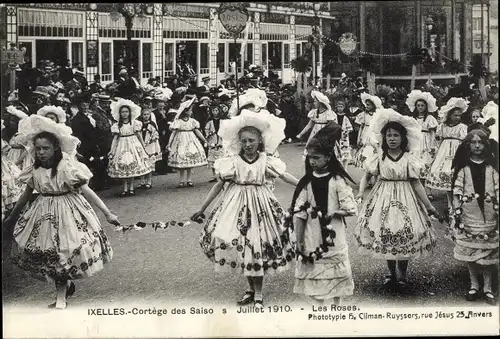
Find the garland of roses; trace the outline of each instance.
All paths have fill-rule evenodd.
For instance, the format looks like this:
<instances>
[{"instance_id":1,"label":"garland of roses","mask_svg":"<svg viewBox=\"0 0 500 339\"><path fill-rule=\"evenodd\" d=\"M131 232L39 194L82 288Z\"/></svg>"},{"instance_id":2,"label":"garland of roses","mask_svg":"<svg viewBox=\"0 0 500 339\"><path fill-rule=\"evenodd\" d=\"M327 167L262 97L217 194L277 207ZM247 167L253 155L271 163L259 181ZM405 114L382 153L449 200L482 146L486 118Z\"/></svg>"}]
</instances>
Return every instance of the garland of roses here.
<instances>
[{"instance_id":1,"label":"garland of roses","mask_svg":"<svg viewBox=\"0 0 500 339\"><path fill-rule=\"evenodd\" d=\"M199 224L203 223L206 217L203 213L197 219L181 221L170 221L164 222L160 221L149 223L144 222L140 221L134 224L128 225L118 225L115 227L115 231L120 231L124 233L128 231L135 230L142 230L148 227L152 227L156 231L159 229L165 229L176 226L181 227L185 227L190 225L194 221Z\"/></svg>"},{"instance_id":2,"label":"garland of roses","mask_svg":"<svg viewBox=\"0 0 500 339\"><path fill-rule=\"evenodd\" d=\"M327 233L328 235L326 239L327 244L323 244L315 249L315 251L307 253L304 253L297 250L296 253L296 260L301 261L304 263L314 263L315 260L321 259L324 253L328 252L328 245L334 246L334 241L336 234L333 229L333 225L330 225L331 217L328 218L324 217L319 207L315 206L311 206L310 202L306 202L302 205L293 209L289 208L285 215L285 228L293 230L294 229L293 222L293 215L300 212L306 211L311 218L314 219L319 218L321 227L322 234Z\"/></svg>"},{"instance_id":3,"label":"garland of roses","mask_svg":"<svg viewBox=\"0 0 500 339\"><path fill-rule=\"evenodd\" d=\"M464 225L462 221L463 209L463 204L479 198L479 194L476 193L475 195L463 196L460 200L460 206L454 210L455 228L460 234L464 234L467 238L483 240L487 241L489 238L493 238L499 234L498 223L497 224L497 229L489 232L485 232L477 234L473 234L466 230ZM486 192L484 202L493 204L493 210L498 214L499 209L499 205L496 197L490 195Z\"/></svg>"}]
</instances>

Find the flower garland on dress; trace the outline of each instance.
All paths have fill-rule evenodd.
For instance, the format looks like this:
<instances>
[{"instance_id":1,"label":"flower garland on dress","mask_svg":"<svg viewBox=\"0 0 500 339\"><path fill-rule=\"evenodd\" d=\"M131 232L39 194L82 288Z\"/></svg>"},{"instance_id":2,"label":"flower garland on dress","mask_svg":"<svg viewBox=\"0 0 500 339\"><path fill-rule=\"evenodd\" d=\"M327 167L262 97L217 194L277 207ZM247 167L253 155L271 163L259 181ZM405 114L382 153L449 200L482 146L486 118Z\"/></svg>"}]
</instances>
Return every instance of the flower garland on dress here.
<instances>
[{"instance_id":1,"label":"flower garland on dress","mask_svg":"<svg viewBox=\"0 0 500 339\"><path fill-rule=\"evenodd\" d=\"M310 253L304 253L296 249L296 259L302 261L302 263L314 263L314 261L322 258L323 254L328 252L328 246L335 246L333 239L336 239L336 234L330 222L334 216L325 217L318 206L311 206L310 202L305 202L304 204L293 209L289 208L285 215L285 228L288 228L294 231L293 220L293 215L297 213L305 211L313 219L319 218L320 220L321 230L322 234L329 234L324 240L327 244L323 244Z\"/></svg>"},{"instance_id":2,"label":"flower garland on dress","mask_svg":"<svg viewBox=\"0 0 500 339\"><path fill-rule=\"evenodd\" d=\"M164 222L160 221L149 223L144 222L140 221L134 224L128 225L115 225L115 231L121 231L124 233L128 231L135 230L142 230L149 226L153 228L156 232L159 229L166 229L173 226L184 227L188 226L194 221L199 224L203 223L206 216L202 214L195 220L175 221L173 220Z\"/></svg>"},{"instance_id":3,"label":"flower garland on dress","mask_svg":"<svg viewBox=\"0 0 500 339\"><path fill-rule=\"evenodd\" d=\"M460 234L464 234L467 238L483 240L487 241L489 238L493 238L499 234L498 223L497 224L497 229L489 232L472 233L466 230L463 222L462 221L463 209L462 207L464 203L471 202L474 198L476 199L480 198L480 194L476 193L469 195L465 195L460 198L460 206L454 210L454 227L456 231ZM492 196L488 193L486 193L484 199L484 203L493 203L493 210L498 214L499 208L499 204L496 197Z\"/></svg>"}]
</instances>

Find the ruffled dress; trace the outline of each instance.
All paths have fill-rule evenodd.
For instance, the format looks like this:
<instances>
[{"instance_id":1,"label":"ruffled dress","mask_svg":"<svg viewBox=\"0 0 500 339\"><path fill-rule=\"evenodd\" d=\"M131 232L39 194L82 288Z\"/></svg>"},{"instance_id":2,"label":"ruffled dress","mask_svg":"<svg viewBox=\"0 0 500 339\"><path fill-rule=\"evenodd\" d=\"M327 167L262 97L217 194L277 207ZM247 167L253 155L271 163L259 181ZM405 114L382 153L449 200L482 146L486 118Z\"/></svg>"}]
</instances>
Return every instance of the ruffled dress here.
<instances>
[{"instance_id":1,"label":"ruffled dress","mask_svg":"<svg viewBox=\"0 0 500 339\"><path fill-rule=\"evenodd\" d=\"M344 218L333 218L330 223L333 227L335 234L333 246L327 246L328 251L323 254L322 258L310 263L296 262L294 293L303 294L321 300L352 295L354 287L350 262L348 255L348 249L346 233L346 224ZM357 215L357 207L352 190L341 177L333 177L328 173L320 175L313 173L312 181L302 190L297 199L296 206L301 206L308 202L313 206L318 206L324 215L331 215L336 210L342 210L352 215ZM322 228L319 218L312 219L305 210L295 214L296 218L307 220L304 232L305 253L313 252L324 244L326 234Z\"/></svg>"},{"instance_id":2,"label":"ruffled dress","mask_svg":"<svg viewBox=\"0 0 500 339\"><path fill-rule=\"evenodd\" d=\"M452 177L453 173L452 166L452 162L458 147L467 134L467 125L460 123L457 125L452 127L445 124L440 124L437 129L436 136L440 138L441 142L438 149L435 159L430 168L426 181L426 186L432 189L443 191L451 191Z\"/></svg>"},{"instance_id":3,"label":"ruffled dress","mask_svg":"<svg viewBox=\"0 0 500 339\"><path fill-rule=\"evenodd\" d=\"M329 122L333 121L337 123L337 117L336 113L331 110L327 110L321 113L319 113L317 109L313 109L308 113L308 117L314 124L311 130L306 146L316 134L320 130L328 124Z\"/></svg>"},{"instance_id":4,"label":"ruffled dress","mask_svg":"<svg viewBox=\"0 0 500 339\"><path fill-rule=\"evenodd\" d=\"M25 187L18 179L19 175L21 174L21 170L6 156L2 154L1 159L1 169L2 191L2 221L6 211L13 208L15 203L16 203L23 192ZM2 151L6 147L8 147L8 145L2 138L1 143Z\"/></svg>"},{"instance_id":5,"label":"ruffled dress","mask_svg":"<svg viewBox=\"0 0 500 339\"><path fill-rule=\"evenodd\" d=\"M455 243L454 253L454 257L458 260L466 262L473 262L482 265L498 265L499 261L498 205L499 199L499 175L497 171L490 166L483 164L471 163L470 165L460 170L454 185L453 194L460 198L462 212L459 219L459 224L452 223L452 237Z\"/></svg>"},{"instance_id":6,"label":"ruffled dress","mask_svg":"<svg viewBox=\"0 0 500 339\"><path fill-rule=\"evenodd\" d=\"M382 160L382 154L375 154L365 162L364 170L370 174L380 176L376 184L366 198L361 208L355 228L355 238L361 254L367 254L373 257L388 260L406 260L425 256L431 253L436 244L436 237L425 207L416 194L409 179L419 179L421 162L415 155L405 152L395 160L388 155Z\"/></svg>"},{"instance_id":7,"label":"ruffled dress","mask_svg":"<svg viewBox=\"0 0 500 339\"><path fill-rule=\"evenodd\" d=\"M218 134L218 128L216 128L216 125L220 124L220 119L216 120L210 120L207 124L205 128L205 135L207 140L208 146L208 155L207 159L209 167L213 168L215 161L223 157L224 153L222 142L222 138Z\"/></svg>"},{"instance_id":8,"label":"ruffled dress","mask_svg":"<svg viewBox=\"0 0 500 339\"><path fill-rule=\"evenodd\" d=\"M22 144L23 141L20 134L16 134L10 139L9 144L11 147L7 155L7 157L12 163L17 164L20 158L24 156L22 163L19 167L22 170L26 169L34 163L34 158L28 150L25 145Z\"/></svg>"},{"instance_id":9,"label":"ruffled dress","mask_svg":"<svg viewBox=\"0 0 500 339\"><path fill-rule=\"evenodd\" d=\"M288 268L295 254L289 237L288 230L284 228L284 210L272 192L265 184L266 176L275 176L286 172L286 164L277 158L267 156L265 153L260 153L258 158L251 164L240 156L229 156L215 161L215 170L218 177L228 183L216 202L213 211L209 214L200 238L200 244L205 254L214 265L216 272L227 272L236 271L242 273L246 276L262 276L266 274L282 271Z\"/></svg>"},{"instance_id":10,"label":"ruffled dress","mask_svg":"<svg viewBox=\"0 0 500 339\"><path fill-rule=\"evenodd\" d=\"M356 116L355 121L356 124L361 125L358 134L358 148L355 155L354 166L362 168L364 163L366 159L372 157L377 151L376 147L371 140L369 133L369 129L370 123L373 118L374 113L369 113L363 111Z\"/></svg>"},{"instance_id":11,"label":"ruffled dress","mask_svg":"<svg viewBox=\"0 0 500 339\"><path fill-rule=\"evenodd\" d=\"M422 160L423 164L421 170L421 179L426 179L431 166L436 156L437 147L438 145L436 139L436 131L439 124L435 117L430 114L429 113L425 119L421 118L417 118L417 122L421 125L423 136L421 143L420 152L416 155Z\"/></svg>"},{"instance_id":12,"label":"ruffled dress","mask_svg":"<svg viewBox=\"0 0 500 339\"><path fill-rule=\"evenodd\" d=\"M146 147L145 147L148 154L150 156L149 161L151 165L151 171L154 171L156 162L162 160L162 153L159 141L159 133L157 128L155 124L151 122L147 123L148 124L143 124L141 132Z\"/></svg>"},{"instance_id":13,"label":"ruffled dress","mask_svg":"<svg viewBox=\"0 0 500 339\"><path fill-rule=\"evenodd\" d=\"M64 154L58 166L56 175L52 178L52 169L30 167L21 173L19 180L41 193L31 206L20 218L14 228L15 247L13 253L14 262L22 269L39 279L51 282L57 279L77 279L91 276L103 269L103 265L112 259L112 248L97 216L93 209L78 189L88 183L92 175L89 169L83 164Z\"/></svg>"},{"instance_id":14,"label":"ruffled dress","mask_svg":"<svg viewBox=\"0 0 500 339\"><path fill-rule=\"evenodd\" d=\"M170 126L170 130L174 131L171 137L173 139L170 144L170 151L168 159L168 165L174 168L191 168L205 166L208 164L205 151L200 141L194 132L196 129L200 130L200 125L198 121L190 117L187 121L182 119L175 119Z\"/></svg>"},{"instance_id":15,"label":"ruffled dress","mask_svg":"<svg viewBox=\"0 0 500 339\"><path fill-rule=\"evenodd\" d=\"M136 120L128 124L123 124L120 128L117 123L112 125L111 130L113 134L118 136L114 153L108 164L108 175L113 178L132 178L141 176L149 173L152 171L153 167L149 156L144 149L137 136L136 133L141 132L142 126L141 122Z\"/></svg>"}]
</instances>

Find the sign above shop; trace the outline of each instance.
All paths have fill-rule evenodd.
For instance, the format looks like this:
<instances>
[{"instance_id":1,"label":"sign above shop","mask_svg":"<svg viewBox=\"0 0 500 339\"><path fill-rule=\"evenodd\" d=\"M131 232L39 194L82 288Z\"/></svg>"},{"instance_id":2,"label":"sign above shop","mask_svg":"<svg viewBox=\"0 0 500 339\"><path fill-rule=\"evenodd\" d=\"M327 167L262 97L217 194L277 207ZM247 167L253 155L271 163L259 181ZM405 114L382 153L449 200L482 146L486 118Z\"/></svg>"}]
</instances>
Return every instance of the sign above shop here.
<instances>
[{"instance_id":1,"label":"sign above shop","mask_svg":"<svg viewBox=\"0 0 500 339\"><path fill-rule=\"evenodd\" d=\"M221 4L218 10L219 18L224 28L231 34L235 37L242 33L246 26L249 16L249 14L245 6L241 4L227 3L221 3Z\"/></svg>"},{"instance_id":2,"label":"sign above shop","mask_svg":"<svg viewBox=\"0 0 500 339\"><path fill-rule=\"evenodd\" d=\"M23 64L24 62L24 57L25 51L16 49L4 49L2 52L2 64L8 63L15 64Z\"/></svg>"},{"instance_id":3,"label":"sign above shop","mask_svg":"<svg viewBox=\"0 0 500 339\"><path fill-rule=\"evenodd\" d=\"M84 11L88 10L88 6L90 6L86 3L21 3L23 4L18 4L19 7L25 7L34 8L47 9L68 10L79 10Z\"/></svg>"},{"instance_id":4,"label":"sign above shop","mask_svg":"<svg viewBox=\"0 0 500 339\"><path fill-rule=\"evenodd\" d=\"M208 7L192 5L177 4L171 3L163 3L163 14L167 16L181 17L202 18L210 18L210 8Z\"/></svg>"},{"instance_id":5,"label":"sign above shop","mask_svg":"<svg viewBox=\"0 0 500 339\"><path fill-rule=\"evenodd\" d=\"M286 15L277 13L261 13L260 20L261 22L266 23L273 23L286 24L290 24L290 15Z\"/></svg>"},{"instance_id":6,"label":"sign above shop","mask_svg":"<svg viewBox=\"0 0 500 339\"><path fill-rule=\"evenodd\" d=\"M295 24L299 25L303 25L312 26L318 24L319 19L317 17L307 16L295 16Z\"/></svg>"}]
</instances>

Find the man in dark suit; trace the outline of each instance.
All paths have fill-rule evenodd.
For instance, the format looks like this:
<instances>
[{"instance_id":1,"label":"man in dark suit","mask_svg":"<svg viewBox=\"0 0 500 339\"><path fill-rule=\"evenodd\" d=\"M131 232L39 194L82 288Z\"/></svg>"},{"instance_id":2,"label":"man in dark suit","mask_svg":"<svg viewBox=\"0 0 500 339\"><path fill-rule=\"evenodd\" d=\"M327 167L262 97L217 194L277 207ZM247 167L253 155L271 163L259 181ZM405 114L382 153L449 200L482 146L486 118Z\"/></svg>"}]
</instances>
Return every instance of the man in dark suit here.
<instances>
[{"instance_id":1,"label":"man in dark suit","mask_svg":"<svg viewBox=\"0 0 500 339\"><path fill-rule=\"evenodd\" d=\"M95 74L97 75L94 75L94 82L90 84L89 88L91 94L97 93L101 93L103 91L103 87L101 85L101 78L99 74Z\"/></svg>"},{"instance_id":2,"label":"man in dark suit","mask_svg":"<svg viewBox=\"0 0 500 339\"><path fill-rule=\"evenodd\" d=\"M207 77L202 78L203 84L202 86L198 87L197 94L198 98L200 98L204 96L209 96L210 94L210 87L209 85L210 81L210 77L207 76Z\"/></svg>"},{"instance_id":3,"label":"man in dark suit","mask_svg":"<svg viewBox=\"0 0 500 339\"><path fill-rule=\"evenodd\" d=\"M119 73L120 77L117 82L118 82L117 91L117 96L121 98L128 99L132 99L134 95L135 95L137 91L137 87L134 81L130 78L126 69L122 69Z\"/></svg>"}]
</instances>

